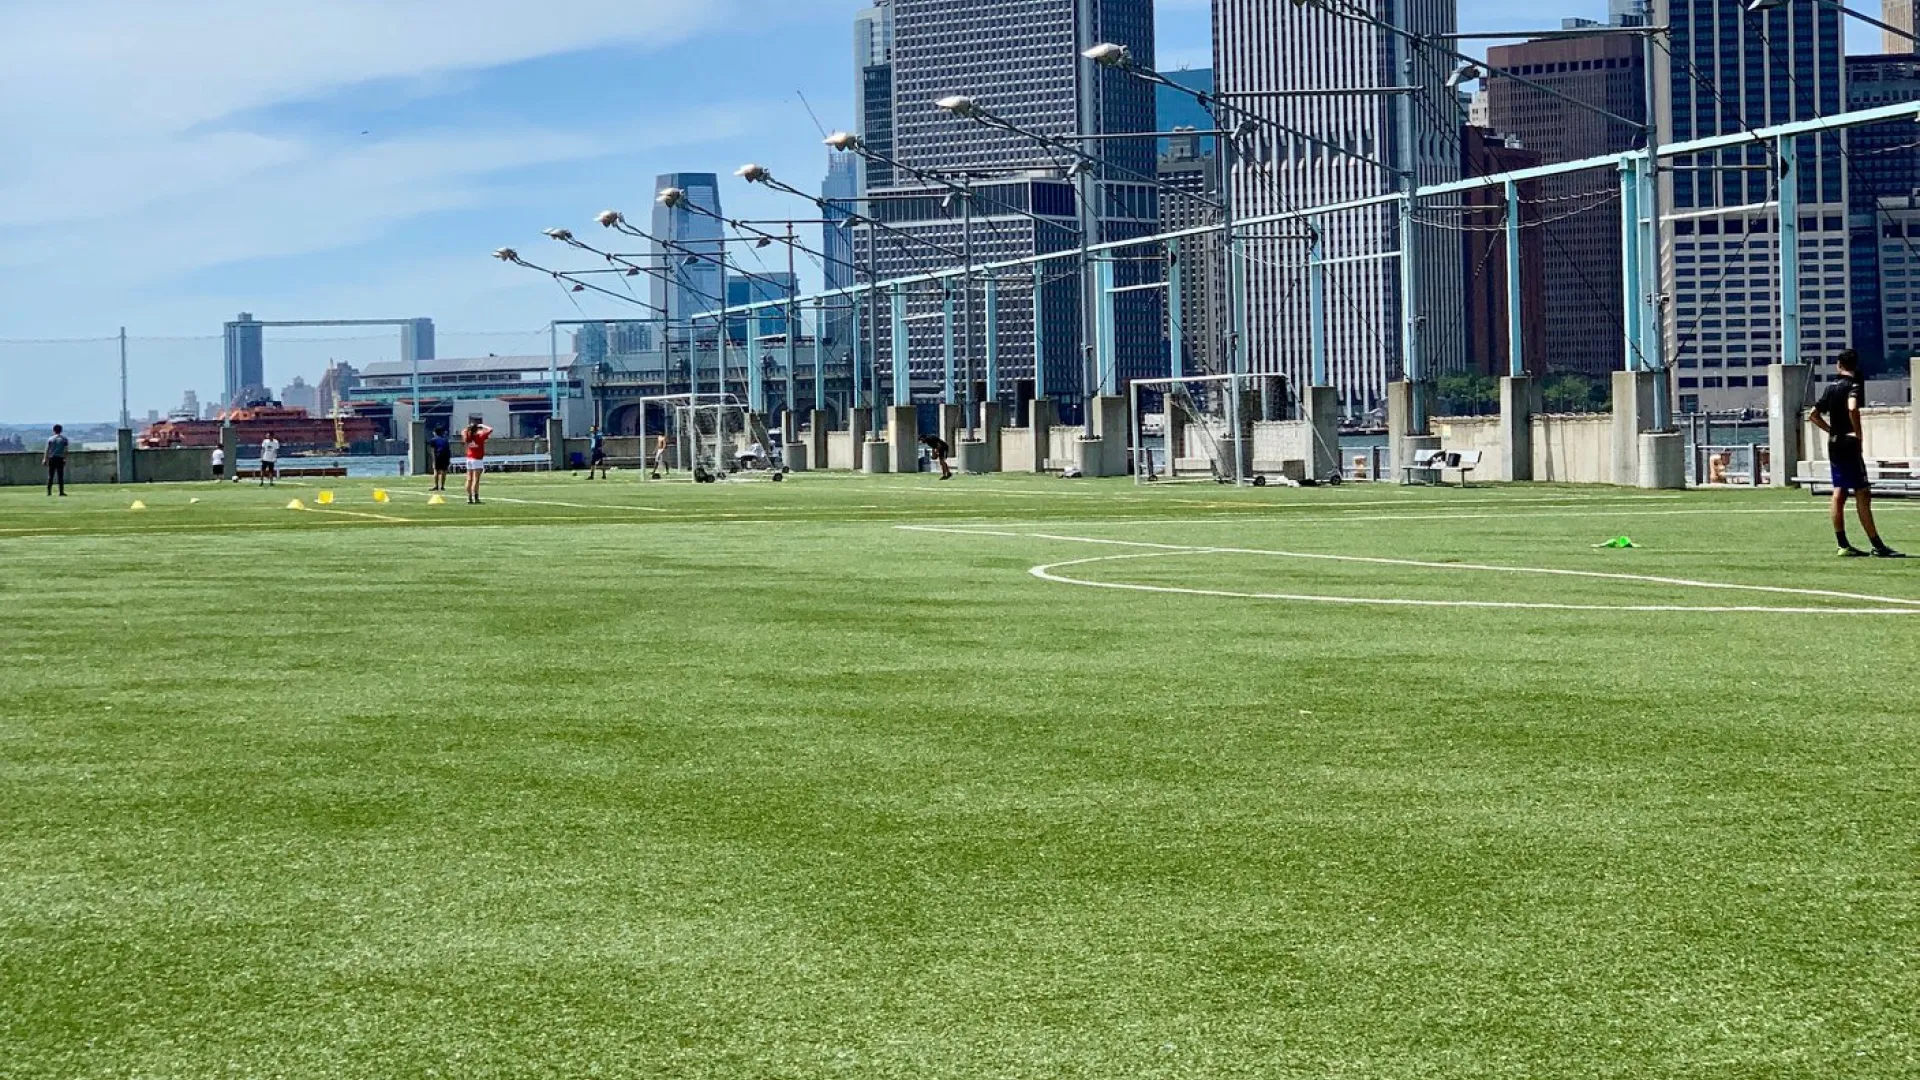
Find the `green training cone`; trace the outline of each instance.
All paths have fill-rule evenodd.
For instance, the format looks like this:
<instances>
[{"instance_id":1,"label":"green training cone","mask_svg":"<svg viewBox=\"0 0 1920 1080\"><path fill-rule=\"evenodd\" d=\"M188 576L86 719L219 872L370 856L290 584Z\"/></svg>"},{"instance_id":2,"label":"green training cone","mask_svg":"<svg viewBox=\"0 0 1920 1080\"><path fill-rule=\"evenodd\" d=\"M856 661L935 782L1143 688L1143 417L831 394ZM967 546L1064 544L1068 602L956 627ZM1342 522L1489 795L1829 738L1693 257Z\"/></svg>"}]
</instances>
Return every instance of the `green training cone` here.
<instances>
[{"instance_id":1,"label":"green training cone","mask_svg":"<svg viewBox=\"0 0 1920 1080\"><path fill-rule=\"evenodd\" d=\"M1620 536L1593 546L1596 548L1611 549L1631 549L1639 546L1626 536Z\"/></svg>"}]
</instances>

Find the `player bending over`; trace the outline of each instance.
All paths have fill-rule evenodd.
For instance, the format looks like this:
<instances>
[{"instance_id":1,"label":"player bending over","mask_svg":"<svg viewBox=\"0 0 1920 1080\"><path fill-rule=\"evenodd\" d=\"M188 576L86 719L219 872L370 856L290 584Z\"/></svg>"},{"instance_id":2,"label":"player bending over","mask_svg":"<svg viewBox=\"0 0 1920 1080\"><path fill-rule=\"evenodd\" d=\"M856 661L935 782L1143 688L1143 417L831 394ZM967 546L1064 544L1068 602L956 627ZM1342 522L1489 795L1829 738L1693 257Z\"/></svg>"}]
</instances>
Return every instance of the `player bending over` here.
<instances>
[{"instance_id":1,"label":"player bending over","mask_svg":"<svg viewBox=\"0 0 1920 1080\"><path fill-rule=\"evenodd\" d=\"M466 455L466 491L469 504L477 504L481 502L479 491L481 477L485 470L486 443L493 432L491 428L483 424L478 417L473 417L463 433L463 439Z\"/></svg>"},{"instance_id":2,"label":"player bending over","mask_svg":"<svg viewBox=\"0 0 1920 1080\"><path fill-rule=\"evenodd\" d=\"M951 479L953 474L948 461L953 449L944 439L934 434L922 435L919 441L927 448L933 460L939 467L942 480Z\"/></svg>"},{"instance_id":3,"label":"player bending over","mask_svg":"<svg viewBox=\"0 0 1920 1080\"><path fill-rule=\"evenodd\" d=\"M1811 418L1815 426L1828 434L1833 491L1831 515L1840 557L1865 557L1869 554L1852 546L1847 535L1845 511L1849 493L1854 497L1859 520L1867 535L1874 557L1903 559L1904 555L1887 546L1878 534L1872 511L1870 485L1864 458L1859 411L1862 387L1857 354L1849 348L1837 356L1839 376L1817 402Z\"/></svg>"}]
</instances>

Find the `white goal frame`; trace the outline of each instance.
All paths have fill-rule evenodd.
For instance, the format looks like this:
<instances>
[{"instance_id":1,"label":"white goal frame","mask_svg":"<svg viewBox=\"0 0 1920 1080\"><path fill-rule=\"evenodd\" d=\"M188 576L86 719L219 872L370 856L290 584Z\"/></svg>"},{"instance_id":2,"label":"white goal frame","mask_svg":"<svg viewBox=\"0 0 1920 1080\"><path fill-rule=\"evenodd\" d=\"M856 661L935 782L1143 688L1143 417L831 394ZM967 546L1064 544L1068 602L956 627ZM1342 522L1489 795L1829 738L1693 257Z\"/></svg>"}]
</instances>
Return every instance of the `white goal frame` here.
<instances>
[{"instance_id":1,"label":"white goal frame","mask_svg":"<svg viewBox=\"0 0 1920 1080\"><path fill-rule=\"evenodd\" d=\"M781 471L766 428L744 399L726 392L648 396L638 400L643 446L642 478L659 474L661 479L697 482L703 474L717 481L750 471L769 476ZM649 434L654 417L662 417L669 442L664 456L654 449L655 434ZM761 447L762 454L754 468L744 471L738 466L741 452L755 443Z\"/></svg>"},{"instance_id":2,"label":"white goal frame","mask_svg":"<svg viewBox=\"0 0 1920 1080\"><path fill-rule=\"evenodd\" d=\"M1133 380L1129 387L1132 429L1130 447L1136 484L1163 482L1210 482L1238 485L1253 483L1250 419L1257 414L1259 375L1231 374ZM1168 440L1174 426L1174 407L1181 397L1191 401L1195 392L1218 398L1220 412L1184 422L1185 445L1175 446ZM1161 394L1163 427L1159 437L1164 461L1156 467L1142 408L1142 391ZM1195 442L1208 451L1209 466L1203 474L1182 451Z\"/></svg>"}]
</instances>

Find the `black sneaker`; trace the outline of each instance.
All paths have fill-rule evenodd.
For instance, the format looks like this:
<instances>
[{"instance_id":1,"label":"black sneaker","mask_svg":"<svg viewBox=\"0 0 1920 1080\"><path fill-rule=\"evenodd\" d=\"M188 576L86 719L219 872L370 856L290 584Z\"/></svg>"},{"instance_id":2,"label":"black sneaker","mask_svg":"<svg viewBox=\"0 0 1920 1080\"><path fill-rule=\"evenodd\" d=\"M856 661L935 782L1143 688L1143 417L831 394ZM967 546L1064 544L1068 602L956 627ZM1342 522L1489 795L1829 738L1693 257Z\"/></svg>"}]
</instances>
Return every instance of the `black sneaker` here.
<instances>
[{"instance_id":1,"label":"black sneaker","mask_svg":"<svg viewBox=\"0 0 1920 1080\"><path fill-rule=\"evenodd\" d=\"M1869 553L1849 545L1838 548L1837 556L1843 558L1862 558L1869 557Z\"/></svg>"},{"instance_id":2,"label":"black sneaker","mask_svg":"<svg viewBox=\"0 0 1920 1080\"><path fill-rule=\"evenodd\" d=\"M1884 545L1875 548L1872 552L1872 557L1887 559L1900 559L1908 557L1905 554Z\"/></svg>"}]
</instances>

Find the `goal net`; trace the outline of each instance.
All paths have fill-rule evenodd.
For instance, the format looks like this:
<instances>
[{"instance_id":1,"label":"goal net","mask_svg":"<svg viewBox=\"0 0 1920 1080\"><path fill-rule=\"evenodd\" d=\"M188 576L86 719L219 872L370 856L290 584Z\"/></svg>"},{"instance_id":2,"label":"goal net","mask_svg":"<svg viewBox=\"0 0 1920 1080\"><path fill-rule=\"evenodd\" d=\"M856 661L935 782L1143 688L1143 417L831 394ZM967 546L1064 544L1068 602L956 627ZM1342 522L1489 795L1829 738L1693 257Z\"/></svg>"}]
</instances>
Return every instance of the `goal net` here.
<instances>
[{"instance_id":1,"label":"goal net","mask_svg":"<svg viewBox=\"0 0 1920 1080\"><path fill-rule=\"evenodd\" d=\"M1253 421L1260 411L1256 375L1212 375L1180 378L1135 380L1132 385L1134 475L1137 483L1164 482L1208 482L1235 484L1252 482Z\"/></svg>"},{"instance_id":2,"label":"goal net","mask_svg":"<svg viewBox=\"0 0 1920 1080\"><path fill-rule=\"evenodd\" d=\"M645 477L660 480L680 480L699 483L735 479L780 479L785 472L781 447L772 439L762 419L732 394L678 394L645 398L639 402L645 438Z\"/></svg>"}]
</instances>

